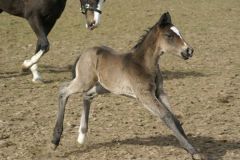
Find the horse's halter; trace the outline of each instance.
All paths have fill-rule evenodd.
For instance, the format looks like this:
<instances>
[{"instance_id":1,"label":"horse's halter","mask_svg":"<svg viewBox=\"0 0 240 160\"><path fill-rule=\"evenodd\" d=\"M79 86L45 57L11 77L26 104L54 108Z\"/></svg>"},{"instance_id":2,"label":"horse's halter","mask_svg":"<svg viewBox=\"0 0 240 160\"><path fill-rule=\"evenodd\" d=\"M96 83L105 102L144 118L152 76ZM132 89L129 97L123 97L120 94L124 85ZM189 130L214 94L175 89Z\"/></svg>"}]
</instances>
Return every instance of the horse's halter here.
<instances>
[{"instance_id":1,"label":"horse's halter","mask_svg":"<svg viewBox=\"0 0 240 160\"><path fill-rule=\"evenodd\" d=\"M98 7L94 6L91 6L89 2L89 0L86 0L86 3L81 5L81 10L82 14L86 14L87 12L87 10L99 12L97 13L101 14L102 12L102 11L96 8ZM99 0L98 1L99 3Z\"/></svg>"}]
</instances>

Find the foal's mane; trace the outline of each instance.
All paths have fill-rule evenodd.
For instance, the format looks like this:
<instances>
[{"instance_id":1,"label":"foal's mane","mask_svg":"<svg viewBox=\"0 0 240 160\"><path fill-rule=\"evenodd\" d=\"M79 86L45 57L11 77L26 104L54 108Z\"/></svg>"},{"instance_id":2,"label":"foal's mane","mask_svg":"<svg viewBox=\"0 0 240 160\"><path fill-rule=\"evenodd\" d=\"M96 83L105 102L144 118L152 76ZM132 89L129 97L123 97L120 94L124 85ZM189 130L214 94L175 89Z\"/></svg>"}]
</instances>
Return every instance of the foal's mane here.
<instances>
[{"instance_id":1,"label":"foal's mane","mask_svg":"<svg viewBox=\"0 0 240 160\"><path fill-rule=\"evenodd\" d=\"M135 49L134 50L138 48L140 46L141 46L144 41L149 33L153 30L153 28L159 23L156 23L156 24L151 27L150 27L145 30L144 29L145 33L141 36L140 35L140 39L136 42L138 43L131 49Z\"/></svg>"}]
</instances>

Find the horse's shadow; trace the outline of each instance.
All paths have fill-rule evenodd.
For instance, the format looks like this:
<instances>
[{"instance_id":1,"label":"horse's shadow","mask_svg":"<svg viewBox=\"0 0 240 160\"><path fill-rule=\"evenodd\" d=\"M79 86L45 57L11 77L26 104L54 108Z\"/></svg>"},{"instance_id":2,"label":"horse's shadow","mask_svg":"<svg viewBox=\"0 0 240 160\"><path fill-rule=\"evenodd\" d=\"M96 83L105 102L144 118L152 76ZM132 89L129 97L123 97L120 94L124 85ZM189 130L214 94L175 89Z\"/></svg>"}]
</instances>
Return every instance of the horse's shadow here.
<instances>
[{"instance_id":1,"label":"horse's shadow","mask_svg":"<svg viewBox=\"0 0 240 160\"><path fill-rule=\"evenodd\" d=\"M182 79L188 77L201 77L210 76L205 74L204 74L200 72L192 71L175 71L163 70L162 72L164 79L165 80L178 79ZM60 67L49 65L39 65L40 72L43 73L51 73L56 74L66 72L70 72L72 69L73 65L68 65ZM24 76L26 76L32 73L30 72L21 72L13 71L11 72L0 72L0 79L9 78L14 78Z\"/></svg>"},{"instance_id":2,"label":"horse's shadow","mask_svg":"<svg viewBox=\"0 0 240 160\"><path fill-rule=\"evenodd\" d=\"M93 151L99 149L103 147L110 147L108 148L125 144L130 145L154 146L173 146L181 148L181 147L175 137L171 135L164 136L160 135L161 136L153 136L145 138L140 138L138 137L126 139L125 140L113 141L103 143L93 144L81 149L71 151L64 154L64 157L67 157L73 154L79 154ZM221 140L217 140L211 137L199 136L193 136L189 135L189 140L199 149L200 149L201 153L205 154L209 159L210 160L222 160L224 155L228 152L227 151L238 149L239 151L240 147L240 141L235 141Z\"/></svg>"},{"instance_id":3,"label":"horse's shadow","mask_svg":"<svg viewBox=\"0 0 240 160\"><path fill-rule=\"evenodd\" d=\"M39 65L39 69L40 73L51 73L56 74L60 73L69 72L72 70L72 65L68 65L61 67L54 66L48 65ZM30 70L26 72L16 71L0 72L0 79L15 78L29 75L30 74L31 74Z\"/></svg>"}]
</instances>

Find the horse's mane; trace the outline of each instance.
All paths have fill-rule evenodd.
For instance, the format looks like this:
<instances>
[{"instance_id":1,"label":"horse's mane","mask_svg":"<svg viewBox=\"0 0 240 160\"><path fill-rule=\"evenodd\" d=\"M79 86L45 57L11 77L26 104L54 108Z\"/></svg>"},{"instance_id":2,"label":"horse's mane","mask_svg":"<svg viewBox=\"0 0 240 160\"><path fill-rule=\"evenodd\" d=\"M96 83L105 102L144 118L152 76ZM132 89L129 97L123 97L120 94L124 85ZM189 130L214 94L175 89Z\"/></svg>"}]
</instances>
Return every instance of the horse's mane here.
<instances>
[{"instance_id":1,"label":"horse's mane","mask_svg":"<svg viewBox=\"0 0 240 160\"><path fill-rule=\"evenodd\" d=\"M146 38L147 36L152 30L156 25L157 24L153 25L154 26L147 28L145 31L144 29L145 33L141 36L140 35L140 39L136 42L138 43L131 49L135 49L134 50L138 48L140 45L141 47L141 45Z\"/></svg>"}]
</instances>

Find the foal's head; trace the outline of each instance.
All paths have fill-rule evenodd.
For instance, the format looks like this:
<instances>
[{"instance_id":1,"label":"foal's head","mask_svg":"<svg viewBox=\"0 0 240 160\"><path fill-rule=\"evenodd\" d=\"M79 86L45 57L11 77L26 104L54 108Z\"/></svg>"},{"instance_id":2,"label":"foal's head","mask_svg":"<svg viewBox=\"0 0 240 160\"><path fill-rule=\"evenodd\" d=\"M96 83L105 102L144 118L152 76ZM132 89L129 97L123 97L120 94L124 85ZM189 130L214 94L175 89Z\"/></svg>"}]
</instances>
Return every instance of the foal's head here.
<instances>
[{"instance_id":1,"label":"foal's head","mask_svg":"<svg viewBox=\"0 0 240 160\"><path fill-rule=\"evenodd\" d=\"M81 6L81 11L86 17L86 27L91 30L92 30L97 27L100 22L100 16L102 12L101 10L103 2L105 2L105 0L80 0Z\"/></svg>"},{"instance_id":2,"label":"foal's head","mask_svg":"<svg viewBox=\"0 0 240 160\"><path fill-rule=\"evenodd\" d=\"M158 30L159 35L158 39L159 38L158 44L160 47L160 52L163 53L168 51L176 53L177 55L181 57L185 60L190 58L193 54L193 49L183 38L179 31L172 23L170 14L167 12L163 14L160 19L156 25Z\"/></svg>"}]
</instances>

